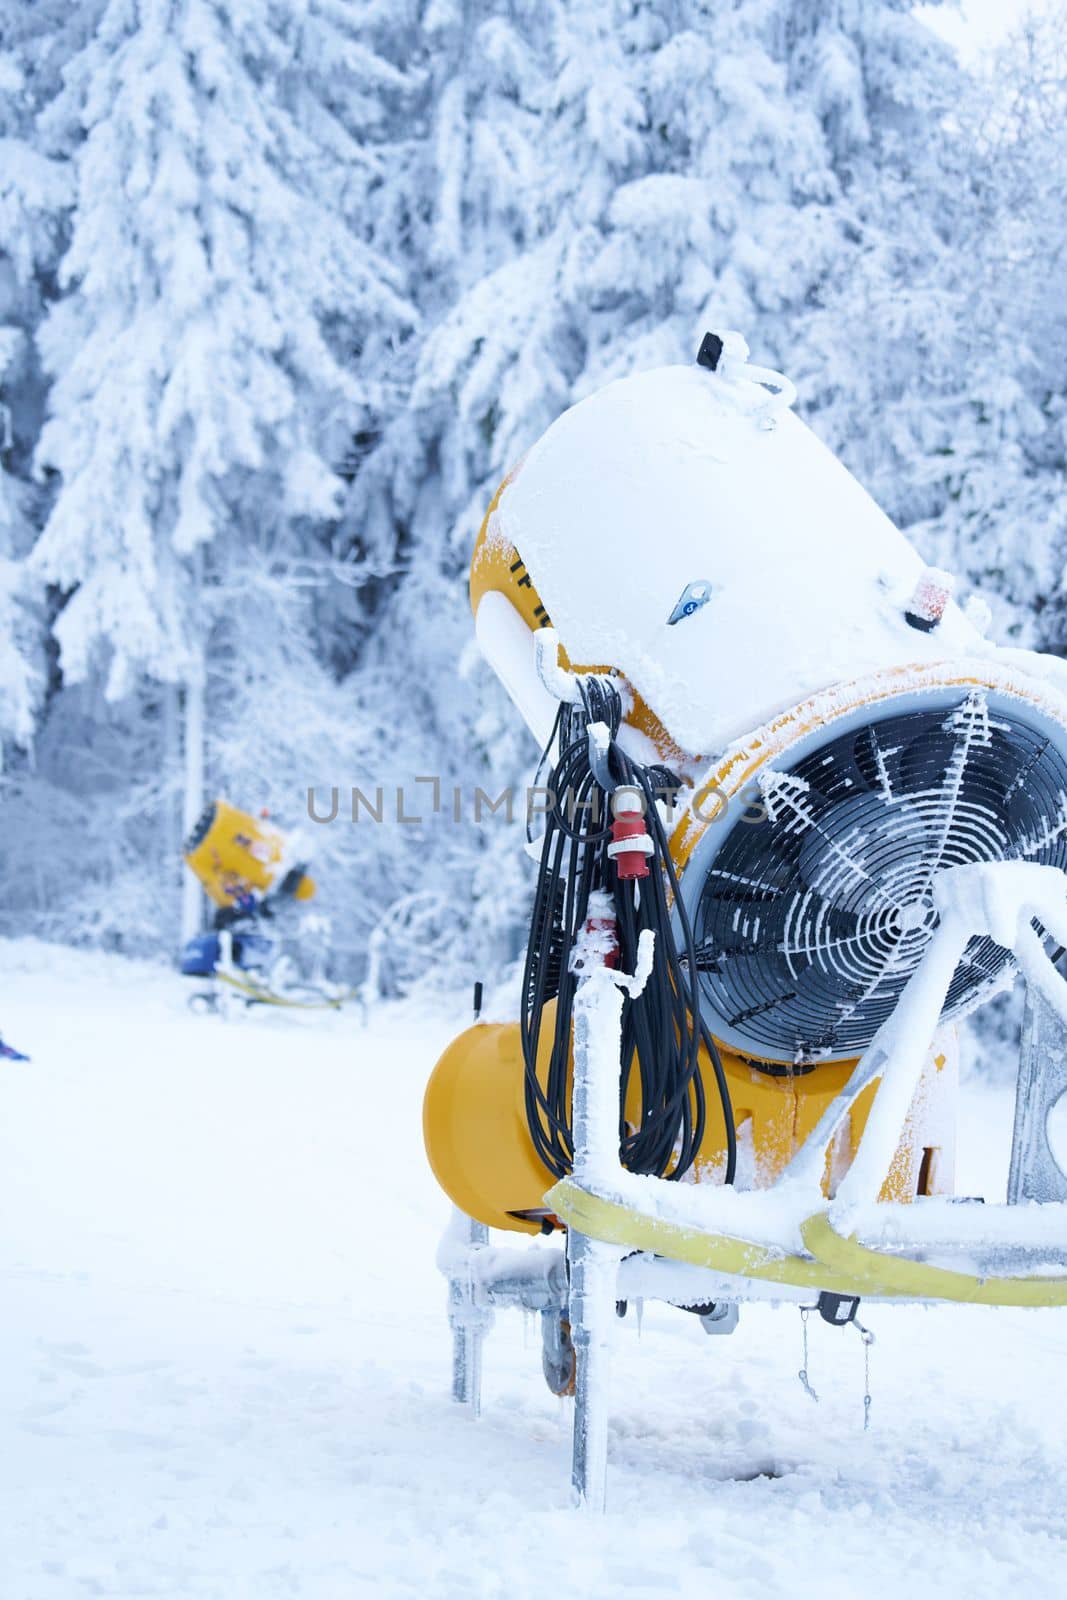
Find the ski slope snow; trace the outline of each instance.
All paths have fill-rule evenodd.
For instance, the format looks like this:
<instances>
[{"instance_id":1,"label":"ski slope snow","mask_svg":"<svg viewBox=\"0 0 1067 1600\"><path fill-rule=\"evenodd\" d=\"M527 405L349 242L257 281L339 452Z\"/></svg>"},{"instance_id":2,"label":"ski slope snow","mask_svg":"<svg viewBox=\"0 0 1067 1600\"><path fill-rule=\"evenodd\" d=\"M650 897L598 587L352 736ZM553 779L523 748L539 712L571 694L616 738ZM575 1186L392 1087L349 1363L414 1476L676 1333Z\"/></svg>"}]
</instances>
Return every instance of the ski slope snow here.
<instances>
[{"instance_id":1,"label":"ski slope snow","mask_svg":"<svg viewBox=\"0 0 1067 1600\"><path fill-rule=\"evenodd\" d=\"M569 1509L569 1407L543 1389L536 1325L501 1314L486 1345L484 1417L475 1424L448 1400L450 1346L434 1249L448 1210L422 1159L419 1101L434 1056L465 1018L465 1004L383 1008L364 1029L356 1017L261 1016L231 1023L189 1014L181 980L154 967L27 942L0 943L0 1030L33 1060L0 1063L0 1595L1 1599L340 1600L365 1596L547 1600L551 1597L848 1597L1058 1595L1066 1590L1065 1312L865 1307L873 1331L871 1432L862 1432L863 1349L854 1332L810 1323L812 1401L797 1382L802 1336L796 1309L748 1306L733 1338L707 1338L694 1317L654 1305L618 1324L607 1516L599 1521ZM965 1083L963 1189L1001 1193L1012 1124L1009 1090Z\"/></svg>"}]
</instances>

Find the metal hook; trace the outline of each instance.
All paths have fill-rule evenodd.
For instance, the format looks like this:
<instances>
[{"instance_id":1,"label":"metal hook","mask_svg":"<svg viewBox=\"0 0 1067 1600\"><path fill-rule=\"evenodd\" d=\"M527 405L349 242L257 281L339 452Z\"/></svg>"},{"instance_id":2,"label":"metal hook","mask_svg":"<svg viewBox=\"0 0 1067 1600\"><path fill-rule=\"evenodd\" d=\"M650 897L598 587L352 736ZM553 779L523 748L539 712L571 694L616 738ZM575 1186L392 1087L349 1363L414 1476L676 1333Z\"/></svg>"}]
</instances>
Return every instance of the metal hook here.
<instances>
[{"instance_id":1,"label":"metal hook","mask_svg":"<svg viewBox=\"0 0 1067 1600\"><path fill-rule=\"evenodd\" d=\"M805 1392L814 1402L819 1403L819 1396L810 1383L807 1370L809 1357L808 1344L808 1329L807 1325L811 1307L800 1307L802 1326L802 1365L797 1375Z\"/></svg>"},{"instance_id":2,"label":"metal hook","mask_svg":"<svg viewBox=\"0 0 1067 1600\"><path fill-rule=\"evenodd\" d=\"M864 1347L864 1394L863 1398L864 1412L863 1428L865 1432L869 1430L872 1401L870 1386L870 1349L875 1341L875 1336L872 1331L853 1319L853 1324L860 1336Z\"/></svg>"}]
</instances>

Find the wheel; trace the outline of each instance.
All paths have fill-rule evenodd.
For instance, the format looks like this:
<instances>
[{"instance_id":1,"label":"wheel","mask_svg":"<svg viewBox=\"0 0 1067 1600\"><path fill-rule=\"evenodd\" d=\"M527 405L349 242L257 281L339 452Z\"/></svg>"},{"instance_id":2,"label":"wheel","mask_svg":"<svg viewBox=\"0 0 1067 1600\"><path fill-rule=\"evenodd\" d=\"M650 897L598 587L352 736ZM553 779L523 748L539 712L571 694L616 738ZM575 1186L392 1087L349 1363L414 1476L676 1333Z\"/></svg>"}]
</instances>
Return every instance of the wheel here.
<instances>
[{"instance_id":1,"label":"wheel","mask_svg":"<svg viewBox=\"0 0 1067 1600\"><path fill-rule=\"evenodd\" d=\"M566 1316L557 1310L544 1310L542 1314L542 1365L544 1377L550 1392L559 1396L574 1396L576 1388L576 1355L571 1336L570 1323Z\"/></svg>"}]
</instances>

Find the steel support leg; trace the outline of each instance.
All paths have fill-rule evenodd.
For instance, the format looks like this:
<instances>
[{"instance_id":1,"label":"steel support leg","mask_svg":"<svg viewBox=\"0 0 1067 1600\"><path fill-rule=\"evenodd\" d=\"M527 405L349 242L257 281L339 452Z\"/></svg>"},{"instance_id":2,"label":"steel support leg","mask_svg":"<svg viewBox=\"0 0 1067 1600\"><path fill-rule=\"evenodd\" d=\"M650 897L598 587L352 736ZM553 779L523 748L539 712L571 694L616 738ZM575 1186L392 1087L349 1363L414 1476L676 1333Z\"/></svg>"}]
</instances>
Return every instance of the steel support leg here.
<instances>
[{"instance_id":1,"label":"steel support leg","mask_svg":"<svg viewBox=\"0 0 1067 1600\"><path fill-rule=\"evenodd\" d=\"M582 974L574 999L574 1049L573 1108L574 1176L580 1181L600 1182L619 1167L620 1048L624 988L638 994L652 965L652 935L642 932L638 955L638 973L631 977L605 965L593 943L578 964ZM605 1507L611 1344L616 1322L615 1308L620 1249L571 1230L568 1237L571 1337L576 1351L576 1404L574 1424L572 1483L577 1504L601 1513Z\"/></svg>"},{"instance_id":2,"label":"steel support leg","mask_svg":"<svg viewBox=\"0 0 1067 1600\"><path fill-rule=\"evenodd\" d=\"M474 1304L469 1259L469 1250L488 1244L489 1232L488 1227L456 1211L450 1233L455 1243L464 1242L468 1248L458 1253L456 1269L448 1275L448 1315L453 1337L452 1396L455 1401L468 1407L472 1417L480 1416L482 1353L485 1334L492 1318L492 1313Z\"/></svg>"},{"instance_id":3,"label":"steel support leg","mask_svg":"<svg viewBox=\"0 0 1067 1600\"><path fill-rule=\"evenodd\" d=\"M604 1512L606 1499L607 1444L610 1391L611 1341L617 1319L615 1309L620 1252L615 1246L596 1241L572 1230L568 1238L571 1335L576 1355L576 1385L573 1448L572 1482L576 1503L596 1512Z\"/></svg>"}]
</instances>

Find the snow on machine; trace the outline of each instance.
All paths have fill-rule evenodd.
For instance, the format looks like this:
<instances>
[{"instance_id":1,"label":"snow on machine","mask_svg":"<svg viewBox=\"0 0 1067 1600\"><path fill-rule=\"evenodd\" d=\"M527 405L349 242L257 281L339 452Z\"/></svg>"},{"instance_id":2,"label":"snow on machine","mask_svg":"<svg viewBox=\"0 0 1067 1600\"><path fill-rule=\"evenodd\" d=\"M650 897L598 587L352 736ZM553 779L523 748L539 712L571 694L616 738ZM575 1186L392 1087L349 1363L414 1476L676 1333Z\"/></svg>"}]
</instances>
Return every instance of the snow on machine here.
<instances>
[{"instance_id":1,"label":"snow on machine","mask_svg":"<svg viewBox=\"0 0 1067 1600\"><path fill-rule=\"evenodd\" d=\"M557 1392L577 1392L573 1481L580 1501L603 1504L606 1451L606 1370L616 1304L654 1297L697 1312L709 1334L733 1332L745 1300L793 1301L836 1325L857 1328L860 1298L1042 1306L1067 1303L1067 1181L1048 1144L1047 1112L1067 1087L1067 989L1048 947L1067 943L1067 668L1059 660L986 642L982 603L956 604L950 575L929 568L844 467L791 410L794 390L783 376L751 366L739 335L707 335L694 367L671 367L617 380L561 415L505 482L490 507L472 558L471 595L478 641L549 760L549 791L518 1020L474 1025L446 1050L427 1084L423 1123L430 1166L457 1209L441 1250L454 1336L454 1395L477 1409L482 1338L495 1306L541 1311L545 1377ZM1021 975L1028 986L1007 1204L968 1204L953 1195L958 1020ZM563 1249L488 1249L488 1228L563 1236Z\"/></svg>"},{"instance_id":2,"label":"snow on machine","mask_svg":"<svg viewBox=\"0 0 1067 1600\"><path fill-rule=\"evenodd\" d=\"M244 1006L267 1005L313 1009L339 1007L349 995L317 972L304 976L299 932L292 929L292 908L313 898L316 886L298 857L299 841L286 836L262 817L255 817L220 799L208 804L185 843L184 859L215 906L212 929L190 938L182 951L181 974L209 981L189 998L194 1010L217 1010L226 999Z\"/></svg>"}]
</instances>

